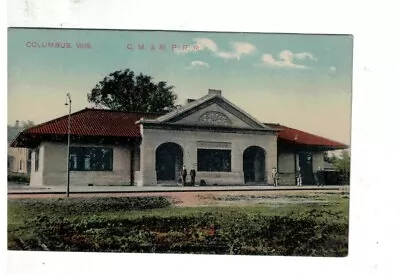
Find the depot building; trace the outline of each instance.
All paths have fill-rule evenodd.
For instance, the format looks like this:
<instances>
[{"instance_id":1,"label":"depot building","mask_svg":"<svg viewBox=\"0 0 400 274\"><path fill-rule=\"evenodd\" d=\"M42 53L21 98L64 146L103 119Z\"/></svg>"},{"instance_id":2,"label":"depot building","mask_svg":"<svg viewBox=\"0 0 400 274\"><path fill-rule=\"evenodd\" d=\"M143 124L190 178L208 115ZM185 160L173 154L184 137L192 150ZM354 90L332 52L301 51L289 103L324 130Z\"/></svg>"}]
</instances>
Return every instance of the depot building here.
<instances>
[{"instance_id":1,"label":"depot building","mask_svg":"<svg viewBox=\"0 0 400 274\"><path fill-rule=\"evenodd\" d=\"M262 123L237 106L223 97L220 90L209 90L208 94L198 100L188 100L187 104L166 114L136 113L87 108L71 114L69 166L70 172L70 184L74 186L119 185L152 186L178 183L180 171L184 165L189 171L192 167L197 171L196 182L204 180L207 185L219 185L272 184L272 169L277 168L280 178L279 185L295 185L295 173L300 167L303 178L303 185L314 184L313 175L319 167L324 168L323 152L348 148L347 145L302 131L278 124ZM24 147L33 149L32 156L30 186L67 185L68 155L67 137L68 133L68 115L23 130L12 142L11 147Z\"/></svg>"}]
</instances>

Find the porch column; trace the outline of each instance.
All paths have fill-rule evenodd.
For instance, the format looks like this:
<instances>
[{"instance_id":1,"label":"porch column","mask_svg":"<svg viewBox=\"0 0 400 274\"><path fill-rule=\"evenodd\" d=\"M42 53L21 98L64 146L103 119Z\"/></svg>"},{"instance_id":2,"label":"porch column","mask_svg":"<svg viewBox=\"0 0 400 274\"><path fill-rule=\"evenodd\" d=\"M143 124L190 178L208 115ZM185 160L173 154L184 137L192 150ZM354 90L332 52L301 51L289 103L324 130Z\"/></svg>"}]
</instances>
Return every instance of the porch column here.
<instances>
[{"instance_id":1,"label":"porch column","mask_svg":"<svg viewBox=\"0 0 400 274\"><path fill-rule=\"evenodd\" d=\"M157 185L156 174L156 148L154 144L150 140L146 140L145 136L143 136L142 142L140 146L140 174L137 186L153 186Z\"/></svg>"},{"instance_id":2,"label":"porch column","mask_svg":"<svg viewBox=\"0 0 400 274\"><path fill-rule=\"evenodd\" d=\"M274 142L270 142L266 150L266 176L265 174L266 181L268 184L272 184L273 182L272 174L272 170L274 167L277 168L278 161L277 160L278 155L277 152L277 143L276 141Z\"/></svg>"},{"instance_id":3,"label":"porch column","mask_svg":"<svg viewBox=\"0 0 400 274\"><path fill-rule=\"evenodd\" d=\"M231 153L231 171L233 175L235 178L235 182L239 182L245 184L244 178L243 165L243 154L245 149L245 145L242 144L237 142L233 142L232 144Z\"/></svg>"},{"instance_id":4,"label":"porch column","mask_svg":"<svg viewBox=\"0 0 400 274\"><path fill-rule=\"evenodd\" d=\"M183 154L183 165L185 165L188 171L193 167L195 167L196 172L197 170L197 141L191 141L189 142L184 142L186 143L182 144Z\"/></svg>"}]
</instances>

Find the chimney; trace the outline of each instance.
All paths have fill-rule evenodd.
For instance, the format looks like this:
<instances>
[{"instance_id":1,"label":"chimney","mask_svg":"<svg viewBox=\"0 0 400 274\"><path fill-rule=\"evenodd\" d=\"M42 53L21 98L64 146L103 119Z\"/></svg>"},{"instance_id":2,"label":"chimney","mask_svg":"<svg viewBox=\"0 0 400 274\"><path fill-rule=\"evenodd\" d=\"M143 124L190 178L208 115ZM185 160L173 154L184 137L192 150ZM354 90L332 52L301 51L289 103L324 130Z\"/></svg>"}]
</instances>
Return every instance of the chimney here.
<instances>
[{"instance_id":1,"label":"chimney","mask_svg":"<svg viewBox=\"0 0 400 274\"><path fill-rule=\"evenodd\" d=\"M187 99L187 102L186 103L188 104L196 100L197 99Z\"/></svg>"},{"instance_id":2,"label":"chimney","mask_svg":"<svg viewBox=\"0 0 400 274\"><path fill-rule=\"evenodd\" d=\"M16 120L15 125L16 128L19 128L19 120Z\"/></svg>"},{"instance_id":3,"label":"chimney","mask_svg":"<svg viewBox=\"0 0 400 274\"><path fill-rule=\"evenodd\" d=\"M211 89L209 89L208 92L209 95L220 95L221 97L222 91L221 90Z\"/></svg>"}]
</instances>

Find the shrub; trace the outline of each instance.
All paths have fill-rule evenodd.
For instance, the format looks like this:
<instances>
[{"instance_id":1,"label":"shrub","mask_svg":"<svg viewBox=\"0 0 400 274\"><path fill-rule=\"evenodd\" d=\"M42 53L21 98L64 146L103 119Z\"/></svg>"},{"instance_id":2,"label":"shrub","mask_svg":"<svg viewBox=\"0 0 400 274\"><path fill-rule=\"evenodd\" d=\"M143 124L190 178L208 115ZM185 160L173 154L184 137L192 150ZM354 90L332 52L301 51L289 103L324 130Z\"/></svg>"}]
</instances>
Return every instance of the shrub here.
<instances>
[{"instance_id":1,"label":"shrub","mask_svg":"<svg viewBox=\"0 0 400 274\"><path fill-rule=\"evenodd\" d=\"M56 216L59 215L63 216L72 215L83 215L103 212L122 211L141 210L170 207L171 203L167 198L163 197L110 197L106 198L102 197L84 198L74 198L45 199L17 199L8 201L10 204L15 203L19 205L25 211L42 214L50 211L52 215Z\"/></svg>"},{"instance_id":2,"label":"shrub","mask_svg":"<svg viewBox=\"0 0 400 274\"><path fill-rule=\"evenodd\" d=\"M31 228L36 237L21 240L15 237L9 237L9 248L29 250L75 251L108 252L146 252L171 253L224 254L299 256L347 256L348 224L344 223L319 222L314 218L321 217L319 213L311 212L299 215L279 216L272 217L263 215L232 212L228 214L215 212L180 216L167 216L145 215L135 218L118 218L100 217L93 215L70 219L62 217L40 217L35 219L33 223L27 226ZM323 214L333 215L328 212Z\"/></svg>"},{"instance_id":3,"label":"shrub","mask_svg":"<svg viewBox=\"0 0 400 274\"><path fill-rule=\"evenodd\" d=\"M7 179L9 182L13 182L24 183L29 184L30 180L30 176L25 174L8 174Z\"/></svg>"}]
</instances>

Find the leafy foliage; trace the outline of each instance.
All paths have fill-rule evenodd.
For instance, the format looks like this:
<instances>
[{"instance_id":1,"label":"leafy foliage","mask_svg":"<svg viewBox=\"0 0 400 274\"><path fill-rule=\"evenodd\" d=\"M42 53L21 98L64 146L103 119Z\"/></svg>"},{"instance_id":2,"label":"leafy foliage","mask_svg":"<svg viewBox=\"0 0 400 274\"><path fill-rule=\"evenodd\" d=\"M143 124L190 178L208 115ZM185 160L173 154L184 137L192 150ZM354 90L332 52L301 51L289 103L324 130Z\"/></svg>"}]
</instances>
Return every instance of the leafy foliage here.
<instances>
[{"instance_id":1,"label":"leafy foliage","mask_svg":"<svg viewBox=\"0 0 400 274\"><path fill-rule=\"evenodd\" d=\"M152 77L142 74L137 75L132 71L127 69L111 73L96 85L88 95L87 97L89 102L93 103L97 106L102 106L114 110L132 112L153 112L160 113L174 109L177 96L172 91L174 86L168 86L166 82L162 81L154 84Z\"/></svg>"}]
</instances>

